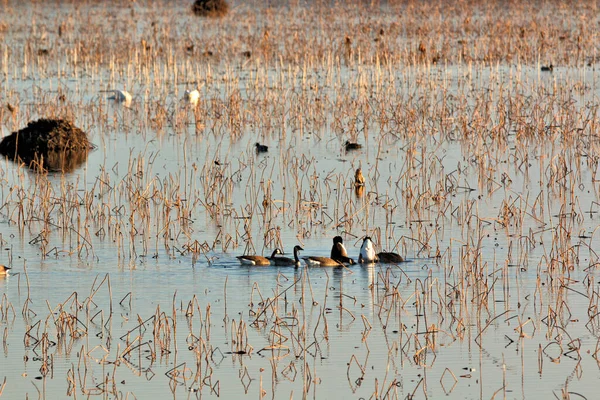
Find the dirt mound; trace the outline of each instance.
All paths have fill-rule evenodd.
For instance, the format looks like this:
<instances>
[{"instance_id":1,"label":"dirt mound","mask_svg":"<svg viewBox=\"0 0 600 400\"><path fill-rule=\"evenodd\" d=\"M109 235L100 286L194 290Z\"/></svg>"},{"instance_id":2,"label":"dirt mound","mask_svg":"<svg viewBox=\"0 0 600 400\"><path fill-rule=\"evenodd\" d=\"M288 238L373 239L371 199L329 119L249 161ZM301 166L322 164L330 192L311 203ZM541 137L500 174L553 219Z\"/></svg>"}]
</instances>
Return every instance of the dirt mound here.
<instances>
[{"instance_id":1,"label":"dirt mound","mask_svg":"<svg viewBox=\"0 0 600 400\"><path fill-rule=\"evenodd\" d=\"M2 139L0 143L0 153L14 161L21 161L33 168L42 168L48 170L54 170L71 171L87 159L87 152L95 147L89 141L85 132L78 128L68 121L56 119L42 119L28 123L26 127Z\"/></svg>"},{"instance_id":2,"label":"dirt mound","mask_svg":"<svg viewBox=\"0 0 600 400\"><path fill-rule=\"evenodd\" d=\"M192 9L193 13L197 16L206 17L221 17L226 15L229 10L229 6L226 0L197 0L192 4Z\"/></svg>"}]
</instances>

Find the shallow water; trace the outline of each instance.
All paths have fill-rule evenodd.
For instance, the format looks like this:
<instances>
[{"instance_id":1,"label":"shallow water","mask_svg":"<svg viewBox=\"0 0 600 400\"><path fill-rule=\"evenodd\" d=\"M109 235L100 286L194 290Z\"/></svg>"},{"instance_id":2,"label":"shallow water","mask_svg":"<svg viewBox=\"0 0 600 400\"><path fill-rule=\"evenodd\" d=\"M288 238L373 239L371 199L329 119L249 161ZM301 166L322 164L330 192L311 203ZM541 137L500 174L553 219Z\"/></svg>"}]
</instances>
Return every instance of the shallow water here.
<instances>
[{"instance_id":1,"label":"shallow water","mask_svg":"<svg viewBox=\"0 0 600 400\"><path fill-rule=\"evenodd\" d=\"M3 135L47 114L75 119L98 147L79 170L65 174L39 174L7 161L0 165L2 263L12 266L12 276L0 278L0 326L4 340L0 379L6 377L2 395L7 398L100 396L124 398L241 398L339 398L547 398L569 392L593 398L599 371L595 356L598 341L596 255L598 208L597 74L593 66L557 68L552 74L540 73L538 65L472 64L381 66L374 62L291 62L288 55L277 63L238 59L244 45L220 38L209 47L201 33L187 34L193 16L182 17L166 4L157 5L162 14L144 4L135 4L132 12L156 21L138 20L137 33L122 43L140 58L141 39L154 46L148 35L155 25L175 55L179 40L195 40L210 49L223 45L219 60L204 60L197 54L164 59L167 44L150 68L124 62L114 43L96 50L113 60L75 62L73 53L61 61L23 60L27 40L53 37L58 22L28 9L5 36L12 68L5 67L1 102L19 105L16 112L1 111ZM332 236L342 235L352 257L357 258L363 235L372 235L379 249L399 251L408 261L398 265L356 265L343 268L244 267L234 257L246 253L270 254L277 245L288 253L299 242L307 255L329 255ZM129 16L93 3L77 9L104 32L106 22ZM130 108L110 101L103 90L124 86L135 95ZM241 4L237 10L250 36L267 37L253 22L257 12ZM199 85L202 102L196 110L180 100L184 89ZM355 195L352 176L360 166L367 180L365 194ZM82 21L71 21L65 29L89 36ZM342 150L347 139L366 145L356 153ZM201 22L210 36L224 28L213 22ZM309 30L312 13L298 17L303 30ZM255 154L256 141L270 145L268 154ZM222 22L243 36L234 16ZM290 15L275 7L273 21ZM55 45L72 49L73 43L56 39ZM63 4L57 14L72 12L73 5ZM42 20L30 30L25 27L35 17ZM398 38L397 51L409 45ZM384 11L377 21L390 20Z\"/></svg>"}]
</instances>

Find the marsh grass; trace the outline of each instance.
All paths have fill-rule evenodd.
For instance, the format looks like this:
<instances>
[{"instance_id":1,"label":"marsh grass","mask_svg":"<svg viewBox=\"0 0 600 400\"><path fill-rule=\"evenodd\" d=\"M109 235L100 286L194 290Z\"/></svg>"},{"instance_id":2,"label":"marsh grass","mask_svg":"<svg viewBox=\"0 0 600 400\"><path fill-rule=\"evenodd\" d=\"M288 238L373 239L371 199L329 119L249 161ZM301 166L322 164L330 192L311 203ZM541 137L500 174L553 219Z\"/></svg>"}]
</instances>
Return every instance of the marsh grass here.
<instances>
[{"instance_id":1,"label":"marsh grass","mask_svg":"<svg viewBox=\"0 0 600 400\"><path fill-rule=\"evenodd\" d=\"M44 381L64 380L67 394L117 396L128 391L124 379L152 379L159 369L170 390L219 396L238 384L239 393L264 397L286 390L317 397L329 382L328 360L346 363L347 392L372 399L448 395L476 379L489 398L519 388L514 370L527 377L534 363L540 379L552 379L549 366L575 359L574 376L586 380L599 345L581 332L598 333L597 251L598 131L596 14L593 2L567 8L558 3L448 2L443 4L418 2L279 4L237 4L221 21L195 19L181 4L90 2L57 5L55 12L8 2L0 19L0 69L5 79L0 90L2 133L12 132L41 117L69 118L89 134L98 147L81 172L70 174L35 173L7 161L0 165L0 217L13 236L3 235L3 243L22 242L39 252L38 259L76 259L100 266L108 246L118 266L135 265L146 258L190 261L197 269L226 263L233 253L268 253L275 247L289 249L297 243L324 248L334 234L342 234L354 254L367 233L381 249L405 254L411 263L322 271L308 270L281 271L269 282L251 278L243 293L232 294L224 272L224 307L200 293L150 305L138 305L130 291L115 305L109 275L93 283L88 295L81 287L64 299L45 299L30 291L30 262L22 267L27 296L15 310L16 300L4 293L0 305L5 354L16 322L24 326L23 344ZM502 380L494 380L477 371L461 371L444 356L460 346L484 354L499 337L506 338L507 353L526 343L536 355L505 369L505 353L491 355L502 367ZM108 101L104 91L124 87L135 95L129 108ZM201 95L197 106L181 102L183 91L195 87ZM359 166L366 178L362 193L355 192L354 173ZM347 139L365 144L361 152L345 153ZM268 143L269 153L255 154L255 142ZM568 380L559 389L562 398L574 393ZM239 383L223 372L225 358ZM16 248L6 251L11 265L16 263ZM365 283L366 294L356 291L355 281ZM353 342L346 350L335 345L346 339ZM541 73L540 66L553 64L553 71ZM403 379L416 370L428 373ZM12 383L4 379L0 393ZM129 20L141 21L134 30Z\"/></svg>"}]
</instances>

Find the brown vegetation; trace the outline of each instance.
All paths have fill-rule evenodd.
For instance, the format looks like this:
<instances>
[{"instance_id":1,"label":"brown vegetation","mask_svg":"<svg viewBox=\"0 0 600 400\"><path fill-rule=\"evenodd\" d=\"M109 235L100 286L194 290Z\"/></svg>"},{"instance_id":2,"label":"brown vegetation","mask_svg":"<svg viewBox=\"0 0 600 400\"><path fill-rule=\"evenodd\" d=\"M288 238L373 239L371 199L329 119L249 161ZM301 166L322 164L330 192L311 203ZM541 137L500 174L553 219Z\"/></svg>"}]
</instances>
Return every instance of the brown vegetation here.
<instances>
[{"instance_id":1,"label":"brown vegetation","mask_svg":"<svg viewBox=\"0 0 600 400\"><path fill-rule=\"evenodd\" d=\"M226 0L196 0L192 6L192 10L195 15L202 17L221 17L226 15L229 11L229 6Z\"/></svg>"},{"instance_id":2,"label":"brown vegetation","mask_svg":"<svg viewBox=\"0 0 600 400\"><path fill-rule=\"evenodd\" d=\"M26 127L2 139L0 143L0 153L14 161L21 161L35 168L42 168L46 170L59 170L68 171L72 170L86 160L88 151L93 148L87 137L86 133L68 121L57 119L42 119L28 123Z\"/></svg>"}]
</instances>

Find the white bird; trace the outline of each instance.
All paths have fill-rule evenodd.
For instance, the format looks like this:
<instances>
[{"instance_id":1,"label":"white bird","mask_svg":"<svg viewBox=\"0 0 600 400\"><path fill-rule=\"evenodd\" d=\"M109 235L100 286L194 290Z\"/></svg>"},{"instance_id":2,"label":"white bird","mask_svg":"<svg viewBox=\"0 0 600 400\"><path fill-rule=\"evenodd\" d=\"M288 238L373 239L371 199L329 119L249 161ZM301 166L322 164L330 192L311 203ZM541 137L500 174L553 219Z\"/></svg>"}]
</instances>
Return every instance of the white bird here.
<instances>
[{"instance_id":1,"label":"white bird","mask_svg":"<svg viewBox=\"0 0 600 400\"><path fill-rule=\"evenodd\" d=\"M114 94L107 99L112 100L116 102L123 103L128 107L131 103L132 99L132 95L128 92L124 90L111 90L107 91L113 93Z\"/></svg>"},{"instance_id":2,"label":"white bird","mask_svg":"<svg viewBox=\"0 0 600 400\"><path fill-rule=\"evenodd\" d=\"M366 236L363 241L360 251L359 258L359 263L369 263L378 262L377 257L374 245L370 237Z\"/></svg>"},{"instance_id":3,"label":"white bird","mask_svg":"<svg viewBox=\"0 0 600 400\"><path fill-rule=\"evenodd\" d=\"M197 105L200 97L200 92L196 89L192 90L185 90L184 95L184 100L190 104L195 105L193 106Z\"/></svg>"}]
</instances>

